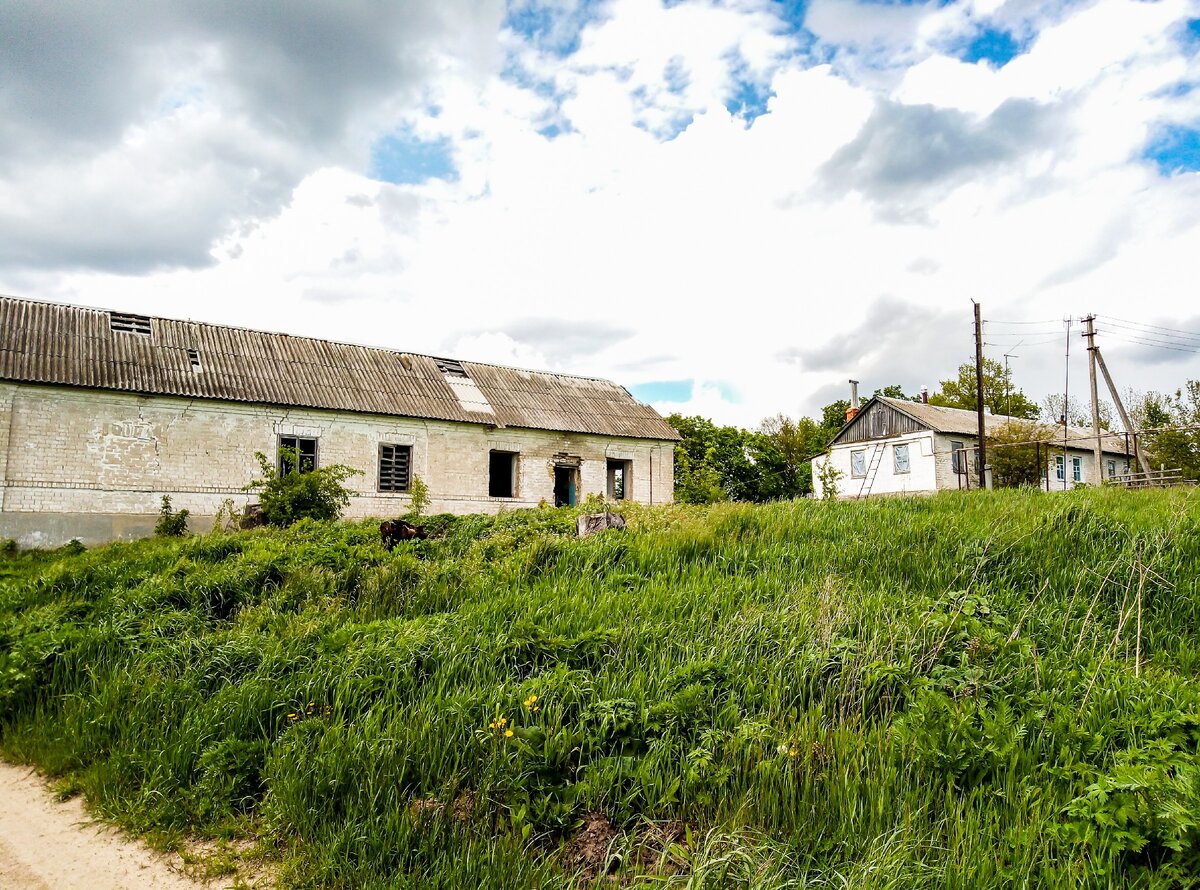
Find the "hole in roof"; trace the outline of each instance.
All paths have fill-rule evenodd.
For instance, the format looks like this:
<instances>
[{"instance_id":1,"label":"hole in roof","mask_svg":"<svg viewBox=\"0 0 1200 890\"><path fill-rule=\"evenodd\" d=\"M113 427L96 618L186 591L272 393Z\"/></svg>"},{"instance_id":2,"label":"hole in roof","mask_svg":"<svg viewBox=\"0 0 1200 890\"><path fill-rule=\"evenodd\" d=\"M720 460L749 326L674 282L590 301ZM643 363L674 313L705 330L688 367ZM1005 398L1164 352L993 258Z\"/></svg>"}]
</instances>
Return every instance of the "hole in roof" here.
<instances>
[{"instance_id":1,"label":"hole in roof","mask_svg":"<svg viewBox=\"0 0 1200 890\"><path fill-rule=\"evenodd\" d=\"M445 375L449 377L453 377L468 378L469 376L463 367L460 361L449 359L435 358L434 361L439 370Z\"/></svg>"},{"instance_id":2,"label":"hole in roof","mask_svg":"<svg viewBox=\"0 0 1200 890\"><path fill-rule=\"evenodd\" d=\"M190 347L187 351L190 364L193 372L198 373L202 372L202 367L198 350Z\"/></svg>"},{"instance_id":3,"label":"hole in roof","mask_svg":"<svg viewBox=\"0 0 1200 890\"><path fill-rule=\"evenodd\" d=\"M151 317L131 314L110 312L110 327L113 332L132 333L150 337L152 332Z\"/></svg>"}]
</instances>

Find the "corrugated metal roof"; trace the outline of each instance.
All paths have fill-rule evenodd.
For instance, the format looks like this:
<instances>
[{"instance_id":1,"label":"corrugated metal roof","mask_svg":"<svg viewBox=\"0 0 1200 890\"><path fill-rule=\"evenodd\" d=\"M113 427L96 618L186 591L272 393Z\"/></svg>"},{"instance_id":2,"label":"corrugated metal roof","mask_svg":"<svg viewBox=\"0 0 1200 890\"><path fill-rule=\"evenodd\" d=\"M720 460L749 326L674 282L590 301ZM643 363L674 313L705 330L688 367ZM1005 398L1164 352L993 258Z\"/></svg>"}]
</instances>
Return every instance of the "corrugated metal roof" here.
<instances>
[{"instance_id":1,"label":"corrugated metal roof","mask_svg":"<svg viewBox=\"0 0 1200 890\"><path fill-rule=\"evenodd\" d=\"M936 432L977 437L978 429L977 413L970 410L946 407L879 396L875 399L907 414ZM1091 428L1068 427L1066 431L1066 437L1072 446L1085 450L1091 449L1090 439L1095 435ZM989 434L1009 422L1029 423L1028 419L1002 415L984 414L985 430ZM1125 444L1123 436L1106 432L1101 438L1104 451L1125 454ZM1054 434L1049 441L1062 441L1064 430L1059 426L1052 426Z\"/></svg>"},{"instance_id":2,"label":"corrugated metal roof","mask_svg":"<svg viewBox=\"0 0 1200 890\"><path fill-rule=\"evenodd\" d=\"M451 385L432 357L310 338L154 317L150 336L112 330L109 311L0 296L0 379L165 395L293 406L659 440L679 440L679 435L656 412L610 381L461 361L461 365L493 411L489 414L469 387ZM200 372L193 371L188 349L198 352Z\"/></svg>"}]
</instances>

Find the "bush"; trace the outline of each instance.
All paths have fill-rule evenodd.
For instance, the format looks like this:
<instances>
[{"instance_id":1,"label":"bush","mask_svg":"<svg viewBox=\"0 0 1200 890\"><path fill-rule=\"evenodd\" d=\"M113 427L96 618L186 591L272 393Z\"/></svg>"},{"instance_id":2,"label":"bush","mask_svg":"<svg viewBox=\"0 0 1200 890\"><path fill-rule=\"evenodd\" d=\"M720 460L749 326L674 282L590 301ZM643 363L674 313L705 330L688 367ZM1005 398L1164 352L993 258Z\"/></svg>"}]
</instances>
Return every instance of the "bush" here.
<instances>
[{"instance_id":1,"label":"bush","mask_svg":"<svg viewBox=\"0 0 1200 890\"><path fill-rule=\"evenodd\" d=\"M298 471L299 457L295 449L280 448L280 457L285 470L282 474L270 463L262 452L255 452L263 476L245 486L246 490L261 489L260 502L263 515L268 524L281 527L289 526L301 519L336 520L354 492L341 484L347 479L362 472L347 466L338 464L302 472Z\"/></svg>"},{"instance_id":2,"label":"bush","mask_svg":"<svg viewBox=\"0 0 1200 890\"><path fill-rule=\"evenodd\" d=\"M430 504L429 490L427 484L422 480L420 476L414 474L410 487L411 505L410 512L415 517L421 517Z\"/></svg>"},{"instance_id":3,"label":"bush","mask_svg":"<svg viewBox=\"0 0 1200 890\"><path fill-rule=\"evenodd\" d=\"M155 527L155 535L166 537L183 537L188 533L187 520L189 512L186 508L178 511L173 511L170 497L164 494L161 499L161 505L159 517Z\"/></svg>"}]
</instances>

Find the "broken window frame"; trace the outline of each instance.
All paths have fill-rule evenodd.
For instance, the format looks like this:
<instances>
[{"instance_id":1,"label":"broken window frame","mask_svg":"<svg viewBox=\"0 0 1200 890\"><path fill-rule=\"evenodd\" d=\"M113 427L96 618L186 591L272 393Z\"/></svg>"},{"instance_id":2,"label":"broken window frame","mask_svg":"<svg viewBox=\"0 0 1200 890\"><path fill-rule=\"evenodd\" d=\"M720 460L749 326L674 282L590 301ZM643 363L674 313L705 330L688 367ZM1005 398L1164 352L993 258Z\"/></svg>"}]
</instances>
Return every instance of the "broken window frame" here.
<instances>
[{"instance_id":1,"label":"broken window frame","mask_svg":"<svg viewBox=\"0 0 1200 890\"><path fill-rule=\"evenodd\" d=\"M609 458L606 461L606 493L608 498L613 501L630 500L632 483L632 460ZM617 483L618 473L620 478L619 492Z\"/></svg>"},{"instance_id":2,"label":"broken window frame","mask_svg":"<svg viewBox=\"0 0 1200 890\"><path fill-rule=\"evenodd\" d=\"M413 475L412 466L413 446L400 444L379 443L377 470L377 490L382 493L410 493ZM395 468L400 454L403 454L403 477L396 480L397 472Z\"/></svg>"},{"instance_id":3,"label":"broken window frame","mask_svg":"<svg viewBox=\"0 0 1200 890\"><path fill-rule=\"evenodd\" d=\"M1111 479L1115 478L1117 474L1117 461L1112 459L1107 460L1108 478Z\"/></svg>"},{"instance_id":4,"label":"broken window frame","mask_svg":"<svg viewBox=\"0 0 1200 890\"><path fill-rule=\"evenodd\" d=\"M911 462L908 442L903 444L893 444L893 456L894 474L907 474L911 472Z\"/></svg>"},{"instance_id":5,"label":"broken window frame","mask_svg":"<svg viewBox=\"0 0 1200 890\"><path fill-rule=\"evenodd\" d=\"M966 450L966 446L964 441L951 441L951 465L952 471L957 475L965 474L966 470L964 457Z\"/></svg>"},{"instance_id":6,"label":"broken window frame","mask_svg":"<svg viewBox=\"0 0 1200 890\"><path fill-rule=\"evenodd\" d=\"M490 449L489 454L488 485L488 496L492 498L514 499L518 497L519 485L519 452L509 451L501 449ZM507 486L497 483L502 480L504 471L498 469L500 458L507 458L509 462L508 473L509 477ZM507 491L507 494L499 494L500 491Z\"/></svg>"},{"instance_id":7,"label":"broken window frame","mask_svg":"<svg viewBox=\"0 0 1200 890\"><path fill-rule=\"evenodd\" d=\"M303 473L311 472L319 466L319 437L288 435L277 435L277 471L280 476L296 471ZM288 458L290 454L296 454L296 467L288 466ZM300 443L311 443L311 454L306 453L307 449L303 447Z\"/></svg>"},{"instance_id":8,"label":"broken window frame","mask_svg":"<svg viewBox=\"0 0 1200 890\"><path fill-rule=\"evenodd\" d=\"M850 451L850 458L851 478L865 478L866 474L866 449L858 449ZM862 468L856 470L856 462Z\"/></svg>"}]
</instances>

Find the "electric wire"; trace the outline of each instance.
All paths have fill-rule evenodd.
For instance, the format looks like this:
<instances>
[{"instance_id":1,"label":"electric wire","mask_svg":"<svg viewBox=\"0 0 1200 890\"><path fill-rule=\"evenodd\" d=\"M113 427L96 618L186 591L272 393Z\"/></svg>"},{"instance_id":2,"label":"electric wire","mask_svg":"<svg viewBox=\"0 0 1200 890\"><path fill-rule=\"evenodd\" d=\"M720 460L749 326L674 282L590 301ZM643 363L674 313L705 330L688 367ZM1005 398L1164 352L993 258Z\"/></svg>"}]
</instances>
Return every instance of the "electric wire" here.
<instances>
[{"instance_id":1,"label":"electric wire","mask_svg":"<svg viewBox=\"0 0 1200 890\"><path fill-rule=\"evenodd\" d=\"M1103 318L1113 322L1121 322L1141 327L1150 328L1162 331L1186 335L1194 337L1200 338L1200 332L1188 331L1181 329L1155 325L1104 315L1098 315L1097 318Z\"/></svg>"}]
</instances>

